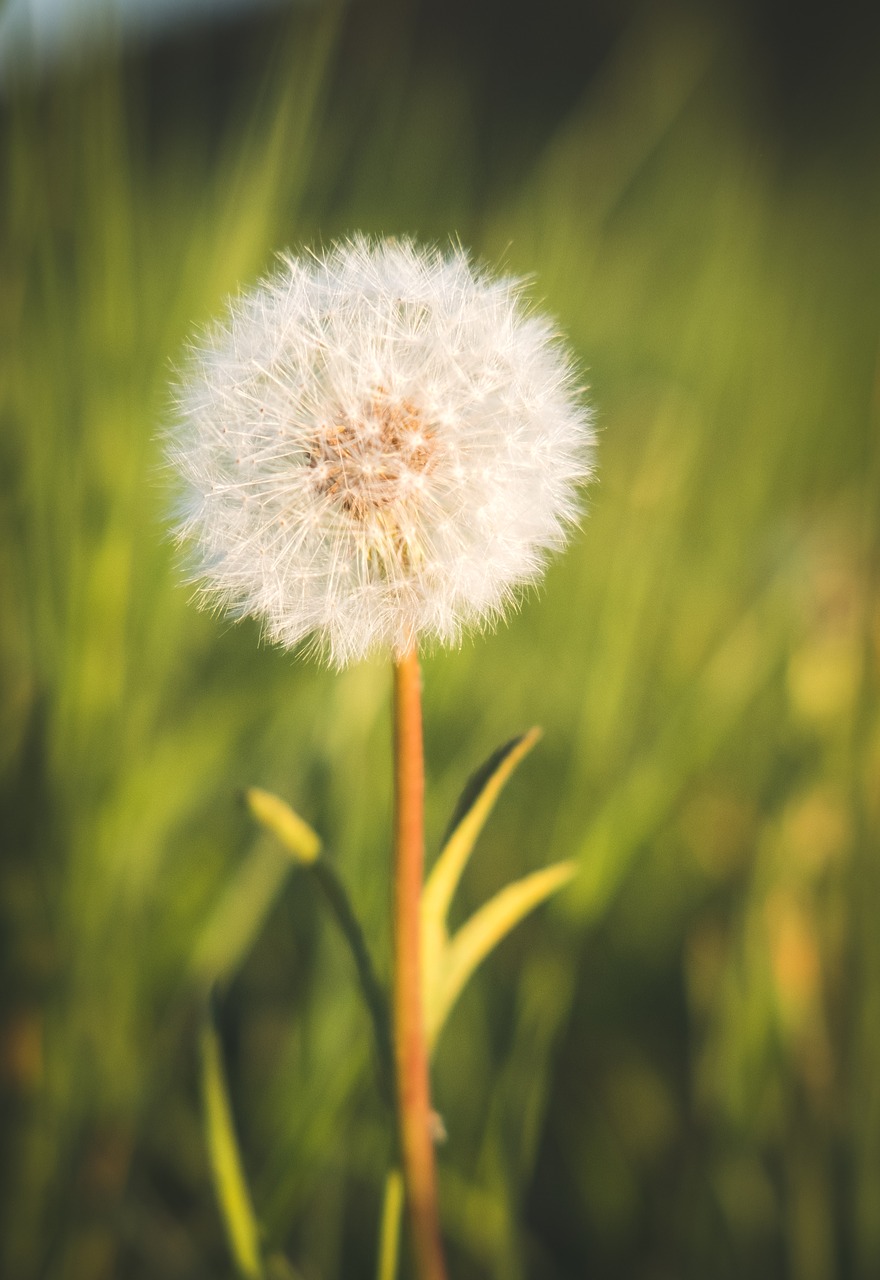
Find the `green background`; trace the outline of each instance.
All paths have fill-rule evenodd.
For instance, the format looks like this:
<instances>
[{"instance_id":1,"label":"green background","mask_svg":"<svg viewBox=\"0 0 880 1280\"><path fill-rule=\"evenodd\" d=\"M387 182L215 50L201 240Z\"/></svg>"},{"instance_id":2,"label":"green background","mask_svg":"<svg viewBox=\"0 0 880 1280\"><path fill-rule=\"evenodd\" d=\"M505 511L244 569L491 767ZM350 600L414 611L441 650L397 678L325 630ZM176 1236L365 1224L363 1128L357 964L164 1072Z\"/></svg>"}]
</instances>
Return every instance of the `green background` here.
<instances>
[{"instance_id":1,"label":"green background","mask_svg":"<svg viewBox=\"0 0 880 1280\"><path fill-rule=\"evenodd\" d=\"M381 661L337 673L259 644L258 627L197 613L175 566L156 431L169 416L169 382L187 340L286 246L320 243L351 230L461 240L493 268L528 276L582 361L600 434L599 474L580 533L505 628L425 659L429 848L434 851L465 777L501 742L536 722L546 735L503 796L461 889L462 914L511 878L564 856L580 860L579 879L507 940L468 987L439 1047L434 1091L450 1137L440 1153L442 1215L455 1279L870 1277L880 1274L880 601L878 597L878 116L842 75L833 108L775 85L732 11L632 8L565 53L565 75L504 66L509 30L469 32L464 8L444 44L402 4L385 9L320 7L267 18L247 40L192 27L168 56L106 50L6 87L0 110L0 521L0 787L2 796L0 1066L4 1160L0 1271L11 1280L231 1276L204 1147L196 1052L206 954L222 979L216 1003L238 1132L268 1253L284 1253L303 1280L371 1277L389 1137L349 957L312 883L257 837L238 797L250 783L278 790L323 834L387 974L390 786L389 672Z\"/></svg>"}]
</instances>

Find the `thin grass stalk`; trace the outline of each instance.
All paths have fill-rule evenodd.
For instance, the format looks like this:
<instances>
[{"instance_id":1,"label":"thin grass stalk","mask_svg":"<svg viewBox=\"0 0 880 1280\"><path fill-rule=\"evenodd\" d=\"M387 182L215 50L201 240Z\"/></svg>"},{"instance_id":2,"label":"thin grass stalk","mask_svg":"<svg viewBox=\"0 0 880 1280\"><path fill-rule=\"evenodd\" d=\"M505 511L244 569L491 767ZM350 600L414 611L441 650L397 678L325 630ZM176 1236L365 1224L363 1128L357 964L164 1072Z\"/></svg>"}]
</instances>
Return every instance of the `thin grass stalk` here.
<instances>
[{"instance_id":1,"label":"thin grass stalk","mask_svg":"<svg viewBox=\"0 0 880 1280\"><path fill-rule=\"evenodd\" d=\"M377 1280L397 1280L400 1231L403 1211L404 1193L401 1171L395 1167L389 1171L386 1180L382 1214L377 1271Z\"/></svg>"}]
</instances>

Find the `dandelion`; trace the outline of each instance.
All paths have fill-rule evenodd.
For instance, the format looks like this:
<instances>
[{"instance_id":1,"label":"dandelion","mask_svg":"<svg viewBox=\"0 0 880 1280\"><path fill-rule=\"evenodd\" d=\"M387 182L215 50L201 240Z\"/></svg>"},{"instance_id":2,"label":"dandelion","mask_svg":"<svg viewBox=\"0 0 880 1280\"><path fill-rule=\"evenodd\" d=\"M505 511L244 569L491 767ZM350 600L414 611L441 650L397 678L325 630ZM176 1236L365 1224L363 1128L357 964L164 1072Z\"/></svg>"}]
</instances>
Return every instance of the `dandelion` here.
<instances>
[{"instance_id":1,"label":"dandelion","mask_svg":"<svg viewBox=\"0 0 880 1280\"><path fill-rule=\"evenodd\" d=\"M291 647L307 637L338 666L384 649L394 661L393 1068L400 1158L418 1280L446 1280L439 1221L425 1013L421 905L424 858L424 784L419 646L458 641L465 626L490 624L541 574L548 552L561 546L578 514L578 488L591 474L592 435L589 413L578 394L571 361L550 323L527 308L519 281L490 278L460 250L419 249L411 242L355 239L316 256L283 258L276 272L231 304L227 316L195 347L177 394L177 419L168 436L167 455L183 482L178 539L192 548L202 601L259 619L271 639ZM570 879L571 868L558 867L501 902L492 918L499 937L527 909ZM350 933L354 917L337 886L328 896ZM375 982L365 980L365 950L358 941L353 950L374 1006ZM306 862L318 867L320 844L315 837ZM268 797L271 814L285 813L282 801ZM470 942L471 965L483 943ZM265 792L256 815L266 822ZM460 869L464 844L451 856Z\"/></svg>"},{"instance_id":2,"label":"dandelion","mask_svg":"<svg viewBox=\"0 0 880 1280\"><path fill-rule=\"evenodd\" d=\"M337 667L381 649L399 658L416 642L458 643L464 627L492 624L541 574L548 552L562 545L578 513L578 487L590 475L591 427L566 353L549 322L526 307L518 280L491 278L472 264L463 250L422 249L409 241L355 239L317 256L283 258L275 273L231 303L228 313L194 349L177 393L177 419L168 436L167 456L183 482L177 535L192 549L201 602L259 619L268 638L290 647L309 636Z\"/></svg>"}]
</instances>

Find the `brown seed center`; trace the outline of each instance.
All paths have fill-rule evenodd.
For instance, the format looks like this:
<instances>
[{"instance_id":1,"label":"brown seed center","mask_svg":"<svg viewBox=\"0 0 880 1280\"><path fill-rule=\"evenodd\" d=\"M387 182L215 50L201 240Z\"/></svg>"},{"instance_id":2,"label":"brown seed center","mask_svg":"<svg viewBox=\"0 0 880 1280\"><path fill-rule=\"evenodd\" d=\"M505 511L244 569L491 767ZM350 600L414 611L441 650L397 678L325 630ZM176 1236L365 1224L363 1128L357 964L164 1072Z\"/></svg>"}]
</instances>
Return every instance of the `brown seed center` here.
<instances>
[{"instance_id":1,"label":"brown seed center","mask_svg":"<svg viewBox=\"0 0 880 1280\"><path fill-rule=\"evenodd\" d=\"M431 471L436 452L435 438L419 411L409 400L394 400L380 387L356 416L341 412L317 431L308 448L308 462L317 491L334 500L347 515L360 522L416 500L424 476Z\"/></svg>"}]
</instances>

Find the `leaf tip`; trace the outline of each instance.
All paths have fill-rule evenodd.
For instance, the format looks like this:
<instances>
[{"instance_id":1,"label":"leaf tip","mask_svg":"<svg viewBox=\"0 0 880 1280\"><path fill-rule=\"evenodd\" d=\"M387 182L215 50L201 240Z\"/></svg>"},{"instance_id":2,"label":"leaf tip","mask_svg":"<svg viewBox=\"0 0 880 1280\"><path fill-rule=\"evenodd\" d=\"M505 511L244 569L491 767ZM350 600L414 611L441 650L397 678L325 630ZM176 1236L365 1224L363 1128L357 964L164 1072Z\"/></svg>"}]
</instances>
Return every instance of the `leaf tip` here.
<instances>
[{"instance_id":1,"label":"leaf tip","mask_svg":"<svg viewBox=\"0 0 880 1280\"><path fill-rule=\"evenodd\" d=\"M266 830L276 837L296 862L302 865L309 865L315 862L321 851L322 844L319 836L287 803L275 794L256 787L251 787L244 790L244 801L252 817Z\"/></svg>"}]
</instances>

